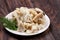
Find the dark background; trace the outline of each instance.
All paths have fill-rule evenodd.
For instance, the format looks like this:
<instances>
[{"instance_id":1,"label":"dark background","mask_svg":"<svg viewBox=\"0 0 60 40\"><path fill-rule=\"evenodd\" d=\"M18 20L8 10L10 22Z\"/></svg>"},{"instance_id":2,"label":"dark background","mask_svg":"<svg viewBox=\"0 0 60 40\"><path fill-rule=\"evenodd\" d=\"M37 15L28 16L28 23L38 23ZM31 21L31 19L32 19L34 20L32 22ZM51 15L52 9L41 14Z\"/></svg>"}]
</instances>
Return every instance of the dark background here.
<instances>
[{"instance_id":1,"label":"dark background","mask_svg":"<svg viewBox=\"0 0 60 40\"><path fill-rule=\"evenodd\" d=\"M20 6L30 7L34 7L32 8L37 7L43 10L49 17L51 21L50 27L44 32L38 35L34 36L26 37L15 35L10 33L5 30L1 23L0 24L0 40L60 40L60 0L0 0L0 17L4 17L5 16L12 11L15 10L16 7L22 7Z\"/></svg>"}]
</instances>

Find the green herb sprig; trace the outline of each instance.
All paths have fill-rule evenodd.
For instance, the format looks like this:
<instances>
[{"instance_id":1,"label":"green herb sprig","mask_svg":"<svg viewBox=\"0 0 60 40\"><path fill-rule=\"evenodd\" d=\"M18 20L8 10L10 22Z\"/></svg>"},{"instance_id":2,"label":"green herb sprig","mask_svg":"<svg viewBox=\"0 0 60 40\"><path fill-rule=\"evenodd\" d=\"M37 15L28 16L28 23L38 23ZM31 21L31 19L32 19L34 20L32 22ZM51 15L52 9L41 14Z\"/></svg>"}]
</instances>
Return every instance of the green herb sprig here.
<instances>
[{"instance_id":1,"label":"green herb sprig","mask_svg":"<svg viewBox=\"0 0 60 40\"><path fill-rule=\"evenodd\" d=\"M2 22L4 26L12 30L17 30L16 22L8 20L7 18L1 17L0 18L0 22Z\"/></svg>"}]
</instances>

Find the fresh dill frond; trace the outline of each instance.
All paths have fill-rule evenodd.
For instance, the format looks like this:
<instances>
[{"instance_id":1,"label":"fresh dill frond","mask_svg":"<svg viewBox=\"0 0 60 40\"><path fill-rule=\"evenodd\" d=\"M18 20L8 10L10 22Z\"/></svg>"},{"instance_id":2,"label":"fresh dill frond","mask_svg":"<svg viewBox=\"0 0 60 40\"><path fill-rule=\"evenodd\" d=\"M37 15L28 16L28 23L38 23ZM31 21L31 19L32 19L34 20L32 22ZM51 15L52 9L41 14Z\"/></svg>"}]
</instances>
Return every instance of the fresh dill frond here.
<instances>
[{"instance_id":1,"label":"fresh dill frond","mask_svg":"<svg viewBox=\"0 0 60 40\"><path fill-rule=\"evenodd\" d=\"M7 19L8 18L0 17L0 22L2 22L4 26L12 30L17 30L16 22L14 20L14 22Z\"/></svg>"}]
</instances>

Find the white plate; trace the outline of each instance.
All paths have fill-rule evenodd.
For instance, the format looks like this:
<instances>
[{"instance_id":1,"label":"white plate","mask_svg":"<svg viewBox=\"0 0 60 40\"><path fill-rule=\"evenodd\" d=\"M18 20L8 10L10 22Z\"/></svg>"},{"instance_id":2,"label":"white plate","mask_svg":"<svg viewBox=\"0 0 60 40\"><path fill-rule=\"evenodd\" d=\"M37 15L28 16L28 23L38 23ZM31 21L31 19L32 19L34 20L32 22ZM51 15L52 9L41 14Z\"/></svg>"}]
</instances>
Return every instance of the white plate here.
<instances>
[{"instance_id":1,"label":"white plate","mask_svg":"<svg viewBox=\"0 0 60 40\"><path fill-rule=\"evenodd\" d=\"M7 28L5 28L6 30L14 34L24 36L30 36L39 34L43 32L48 29L49 25L50 25L50 21L49 17L45 14L46 24L45 23L45 28L42 28L44 29L37 31L39 32L29 34L25 33L19 32L12 30L11 30ZM6 18L11 19L12 17L12 12L10 13L6 16Z\"/></svg>"}]
</instances>

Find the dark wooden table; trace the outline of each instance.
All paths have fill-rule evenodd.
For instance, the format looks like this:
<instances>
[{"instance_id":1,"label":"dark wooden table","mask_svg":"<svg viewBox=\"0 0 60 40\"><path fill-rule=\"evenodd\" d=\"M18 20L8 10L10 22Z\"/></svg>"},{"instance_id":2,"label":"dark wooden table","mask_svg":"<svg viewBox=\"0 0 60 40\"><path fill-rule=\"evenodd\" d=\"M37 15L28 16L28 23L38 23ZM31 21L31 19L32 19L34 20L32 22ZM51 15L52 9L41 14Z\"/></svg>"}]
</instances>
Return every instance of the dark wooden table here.
<instances>
[{"instance_id":1,"label":"dark wooden table","mask_svg":"<svg viewBox=\"0 0 60 40\"><path fill-rule=\"evenodd\" d=\"M50 27L44 32L38 35L29 37L24 37L16 35L10 33L5 30L1 23L0 24L0 40L60 40L60 0L0 0L0 17L4 17L5 16L10 12L12 11L17 7L25 6L26 7L37 7L42 9L49 17L51 21Z\"/></svg>"}]
</instances>

